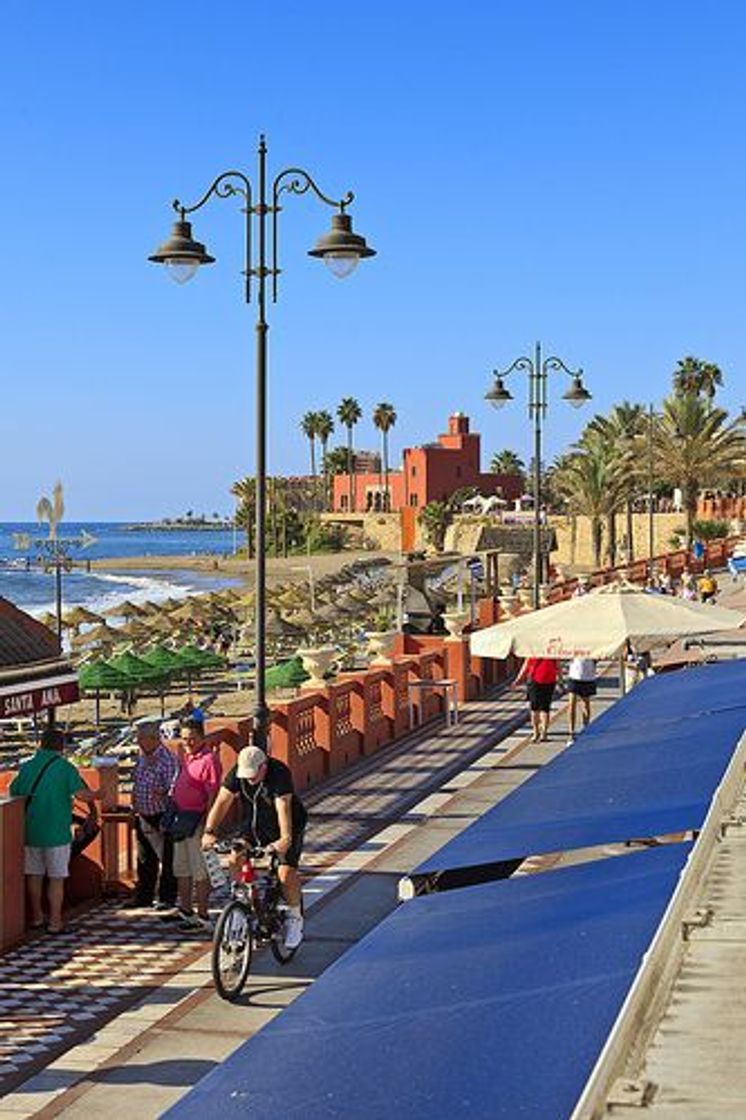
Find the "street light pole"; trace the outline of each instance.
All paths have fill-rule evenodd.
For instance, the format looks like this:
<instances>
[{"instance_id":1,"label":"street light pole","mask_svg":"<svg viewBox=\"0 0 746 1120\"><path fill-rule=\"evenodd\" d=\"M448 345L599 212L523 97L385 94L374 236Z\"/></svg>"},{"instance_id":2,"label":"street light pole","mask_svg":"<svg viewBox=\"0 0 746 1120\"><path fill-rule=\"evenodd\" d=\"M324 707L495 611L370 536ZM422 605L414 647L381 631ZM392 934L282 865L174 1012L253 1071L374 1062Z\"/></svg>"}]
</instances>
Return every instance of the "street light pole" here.
<instances>
[{"instance_id":1,"label":"street light pole","mask_svg":"<svg viewBox=\"0 0 746 1120\"><path fill-rule=\"evenodd\" d=\"M653 454L653 443L655 415L654 405L650 402L648 412L648 532L648 577L651 582L653 577L654 531L653 490L654 475Z\"/></svg>"},{"instance_id":2,"label":"street light pole","mask_svg":"<svg viewBox=\"0 0 746 1120\"><path fill-rule=\"evenodd\" d=\"M339 279L350 274L361 259L375 255L362 236L354 233L350 216L345 210L355 198L350 191L338 201L323 194L309 173L300 168L290 167L279 172L272 181L271 196L268 190L266 141L262 134L258 143L257 203L253 203L251 181L242 171L229 170L218 175L201 199L191 206L183 206L178 199L172 204L179 217L174 224L171 236L148 259L168 266L171 276L180 284L189 280L201 265L214 263L215 258L207 253L204 244L193 239L191 224L185 217L197 211L214 196L222 199L237 196L243 200L245 240L244 296L246 304L251 302L251 282L255 278L258 286L256 332L256 509L255 517L256 563L255 608L256 612L254 742L263 749L267 748L270 718L265 685L266 659L266 515L267 493L266 435L267 429L267 280L271 277L271 301L276 302L280 269L278 263L278 223L281 195L313 193L319 200L337 211L332 217L331 229L319 239L309 255L322 259ZM251 248L254 224L257 238L256 261ZM268 232L268 218L271 214L271 227Z\"/></svg>"},{"instance_id":3,"label":"street light pole","mask_svg":"<svg viewBox=\"0 0 746 1120\"><path fill-rule=\"evenodd\" d=\"M563 399L574 407L579 407L591 399L591 394L582 383L583 369L571 370L557 355L542 359L541 343L536 342L533 360L527 356L519 357L505 370L493 370L494 384L484 397L495 407L501 409L513 396L504 384L504 380L515 370L527 372L529 385L528 414L533 421L534 431L533 494L534 513L533 522L533 565L534 569L532 598L534 610L540 606L540 587L542 582L543 564L541 545L541 462L543 421L546 415L548 402L547 387L549 372L561 371L572 379L571 387L563 394Z\"/></svg>"}]
</instances>

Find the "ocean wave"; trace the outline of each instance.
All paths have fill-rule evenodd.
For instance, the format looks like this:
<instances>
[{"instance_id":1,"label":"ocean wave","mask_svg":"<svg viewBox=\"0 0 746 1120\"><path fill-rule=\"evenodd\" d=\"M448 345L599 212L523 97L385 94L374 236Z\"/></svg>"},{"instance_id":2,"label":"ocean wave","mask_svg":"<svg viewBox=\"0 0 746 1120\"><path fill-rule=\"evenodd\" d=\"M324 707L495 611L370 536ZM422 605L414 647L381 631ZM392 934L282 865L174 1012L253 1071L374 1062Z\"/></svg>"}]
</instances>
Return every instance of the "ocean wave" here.
<instances>
[{"instance_id":1,"label":"ocean wave","mask_svg":"<svg viewBox=\"0 0 746 1120\"><path fill-rule=\"evenodd\" d=\"M159 578L149 575L138 576L130 575L125 576L101 573L84 576L76 588L74 578L67 576L63 588L63 612L81 605L97 614L107 614L126 601L140 605L148 601L159 603L171 599L184 599L200 590L208 590L208 588L174 581L166 576ZM18 604L29 613L37 617L46 612L55 613L55 600L45 596L45 600Z\"/></svg>"}]
</instances>

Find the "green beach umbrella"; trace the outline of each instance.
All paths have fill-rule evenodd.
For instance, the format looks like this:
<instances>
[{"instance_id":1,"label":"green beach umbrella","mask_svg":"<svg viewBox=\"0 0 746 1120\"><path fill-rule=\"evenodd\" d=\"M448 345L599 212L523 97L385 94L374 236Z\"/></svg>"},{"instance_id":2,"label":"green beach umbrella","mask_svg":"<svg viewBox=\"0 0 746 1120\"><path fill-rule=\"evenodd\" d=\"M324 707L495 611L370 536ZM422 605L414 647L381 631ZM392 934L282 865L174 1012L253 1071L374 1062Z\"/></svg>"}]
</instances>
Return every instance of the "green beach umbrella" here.
<instances>
[{"instance_id":1,"label":"green beach umbrella","mask_svg":"<svg viewBox=\"0 0 746 1120\"><path fill-rule=\"evenodd\" d=\"M298 655L271 667L265 674L265 686L267 690L282 688L296 687L309 678L309 674L303 667L302 660Z\"/></svg>"},{"instance_id":2,"label":"green beach umbrella","mask_svg":"<svg viewBox=\"0 0 746 1120\"><path fill-rule=\"evenodd\" d=\"M184 667L196 671L209 668L222 668L226 666L223 659L211 651L202 649L190 644L177 650L176 655Z\"/></svg>"},{"instance_id":3,"label":"green beach umbrella","mask_svg":"<svg viewBox=\"0 0 746 1120\"><path fill-rule=\"evenodd\" d=\"M175 655L180 661L187 676L188 689L190 694L192 690L192 675L197 674L204 670L211 669L225 668L225 661L212 651L203 650L191 644L176 650Z\"/></svg>"},{"instance_id":4,"label":"green beach umbrella","mask_svg":"<svg viewBox=\"0 0 746 1120\"><path fill-rule=\"evenodd\" d=\"M166 675L177 675L186 671L186 666L175 652L162 645L157 645L143 654L141 659L153 668Z\"/></svg>"},{"instance_id":5,"label":"green beach umbrella","mask_svg":"<svg viewBox=\"0 0 746 1120\"><path fill-rule=\"evenodd\" d=\"M163 691L169 676L160 669L154 667L145 660L128 650L111 659L110 664L128 678L128 690L134 692L143 687L150 687L159 692L161 700L161 711L164 712L164 698Z\"/></svg>"},{"instance_id":6,"label":"green beach umbrella","mask_svg":"<svg viewBox=\"0 0 746 1120\"><path fill-rule=\"evenodd\" d=\"M87 663L80 668L78 673L79 685L82 690L95 692L95 725L98 729L100 722L100 690L125 691L130 685L129 678L123 673L107 662L99 660Z\"/></svg>"}]
</instances>

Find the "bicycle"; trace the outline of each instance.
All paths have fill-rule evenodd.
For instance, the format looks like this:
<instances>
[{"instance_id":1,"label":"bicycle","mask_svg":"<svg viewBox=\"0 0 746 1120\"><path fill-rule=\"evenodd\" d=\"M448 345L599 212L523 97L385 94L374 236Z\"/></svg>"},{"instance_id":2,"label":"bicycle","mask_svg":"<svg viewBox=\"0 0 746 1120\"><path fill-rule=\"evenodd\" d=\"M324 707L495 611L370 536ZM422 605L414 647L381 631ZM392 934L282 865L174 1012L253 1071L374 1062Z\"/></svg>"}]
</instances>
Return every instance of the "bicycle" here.
<instances>
[{"instance_id":1,"label":"bicycle","mask_svg":"<svg viewBox=\"0 0 746 1120\"><path fill-rule=\"evenodd\" d=\"M286 948L284 944L287 905L284 901L278 874L279 856L271 849L268 868L255 868L255 861L264 859L267 854L264 849L251 847L243 841L237 841L232 844L233 851L244 856L238 875L231 884L230 899L219 915L213 936L212 955L212 974L216 989L221 998L231 1002L240 996L249 974L254 949L268 944L275 959L283 965L291 961L297 950Z\"/></svg>"}]
</instances>

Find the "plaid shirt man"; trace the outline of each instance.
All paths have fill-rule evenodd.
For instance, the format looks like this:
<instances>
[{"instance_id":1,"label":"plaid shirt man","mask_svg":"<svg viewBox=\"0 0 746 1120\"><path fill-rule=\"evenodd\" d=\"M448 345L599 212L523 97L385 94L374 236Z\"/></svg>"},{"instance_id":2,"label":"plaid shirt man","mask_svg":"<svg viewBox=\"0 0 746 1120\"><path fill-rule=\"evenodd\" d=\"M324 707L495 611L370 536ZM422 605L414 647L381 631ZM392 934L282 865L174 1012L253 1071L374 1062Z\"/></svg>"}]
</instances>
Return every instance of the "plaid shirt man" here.
<instances>
[{"instance_id":1,"label":"plaid shirt man","mask_svg":"<svg viewBox=\"0 0 746 1120\"><path fill-rule=\"evenodd\" d=\"M150 754L140 754L133 773L132 806L135 812L144 816L152 816L163 812L166 806L166 800L179 770L179 762L175 755L164 746L160 745Z\"/></svg>"}]
</instances>

